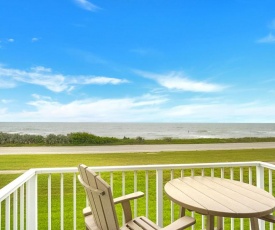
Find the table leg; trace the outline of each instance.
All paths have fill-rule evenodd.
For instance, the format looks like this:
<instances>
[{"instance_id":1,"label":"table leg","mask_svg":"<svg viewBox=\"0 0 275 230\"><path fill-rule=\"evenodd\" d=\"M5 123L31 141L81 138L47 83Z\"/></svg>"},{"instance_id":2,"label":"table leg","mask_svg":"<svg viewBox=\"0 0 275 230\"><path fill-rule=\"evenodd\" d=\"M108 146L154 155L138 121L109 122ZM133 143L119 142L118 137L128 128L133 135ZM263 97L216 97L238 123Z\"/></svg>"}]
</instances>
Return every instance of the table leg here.
<instances>
[{"instance_id":1,"label":"table leg","mask_svg":"<svg viewBox=\"0 0 275 230\"><path fill-rule=\"evenodd\" d=\"M180 217L186 216L185 215L185 208L184 207L180 207Z\"/></svg>"},{"instance_id":2,"label":"table leg","mask_svg":"<svg viewBox=\"0 0 275 230\"><path fill-rule=\"evenodd\" d=\"M206 229L209 230L214 230L214 216L210 215L207 215L207 224Z\"/></svg>"},{"instance_id":3,"label":"table leg","mask_svg":"<svg viewBox=\"0 0 275 230\"><path fill-rule=\"evenodd\" d=\"M250 220L251 230L259 230L259 227L258 218L250 218Z\"/></svg>"}]
</instances>

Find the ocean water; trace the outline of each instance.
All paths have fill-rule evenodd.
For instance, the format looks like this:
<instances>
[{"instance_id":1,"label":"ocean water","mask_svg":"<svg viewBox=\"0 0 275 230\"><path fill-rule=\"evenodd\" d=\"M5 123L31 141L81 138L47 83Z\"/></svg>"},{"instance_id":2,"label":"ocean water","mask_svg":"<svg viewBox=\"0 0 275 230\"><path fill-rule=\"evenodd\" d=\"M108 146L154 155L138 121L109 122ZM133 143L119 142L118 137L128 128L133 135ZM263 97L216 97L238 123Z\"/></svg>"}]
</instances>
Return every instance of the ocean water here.
<instances>
[{"instance_id":1,"label":"ocean water","mask_svg":"<svg viewBox=\"0 0 275 230\"><path fill-rule=\"evenodd\" d=\"M121 138L126 137L134 138L138 137L142 137L146 139L159 139L167 137L192 139L199 138L228 138L251 137L275 137L275 123L114 123L76 122L64 122L66 123L58 122L0 122L0 132L9 133L30 134L41 135L45 136L49 134L63 134L65 135L72 132L87 132L95 135Z\"/></svg>"}]
</instances>

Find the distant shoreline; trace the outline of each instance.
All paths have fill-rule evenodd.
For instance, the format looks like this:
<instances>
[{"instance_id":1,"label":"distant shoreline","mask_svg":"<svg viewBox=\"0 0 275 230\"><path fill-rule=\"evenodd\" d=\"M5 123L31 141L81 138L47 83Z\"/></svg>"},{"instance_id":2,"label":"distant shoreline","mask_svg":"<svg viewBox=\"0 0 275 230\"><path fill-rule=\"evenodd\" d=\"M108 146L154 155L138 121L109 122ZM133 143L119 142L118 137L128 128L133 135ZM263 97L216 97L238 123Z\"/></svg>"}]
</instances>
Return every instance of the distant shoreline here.
<instances>
[{"instance_id":1,"label":"distant shoreline","mask_svg":"<svg viewBox=\"0 0 275 230\"><path fill-rule=\"evenodd\" d=\"M14 134L20 134L39 135L46 136L50 134L59 135L66 135L73 132L85 132L102 137L107 137L124 138L122 137L132 138L141 137L145 139L162 139L167 137L172 138L188 139L207 138L232 138L255 137L263 138L268 137L275 137L275 123L189 123L183 122L179 123L151 122L4 122L0 122L0 132Z\"/></svg>"},{"instance_id":2,"label":"distant shoreline","mask_svg":"<svg viewBox=\"0 0 275 230\"><path fill-rule=\"evenodd\" d=\"M103 146L59 146L45 147L47 146L39 147L0 147L0 155L14 155L37 154L96 154L119 153L131 153L146 152L150 153L166 151L196 151L219 150L258 149L275 149L275 142L259 142L255 143L227 143L205 144L177 144L147 145L125 145Z\"/></svg>"},{"instance_id":3,"label":"distant shoreline","mask_svg":"<svg viewBox=\"0 0 275 230\"><path fill-rule=\"evenodd\" d=\"M107 137L109 136L104 137L85 132L76 132L70 133L66 135L60 135L50 134L46 136L39 135L19 134L12 134L0 132L0 146L5 147L25 147L62 146L104 146L127 145L144 145L185 144L207 144L230 143L245 143L268 142L275 142L275 137L253 137L231 138L198 138L194 139L178 138L166 137L159 139L144 139L143 137L139 136L135 138L129 138L124 136L123 138Z\"/></svg>"}]
</instances>

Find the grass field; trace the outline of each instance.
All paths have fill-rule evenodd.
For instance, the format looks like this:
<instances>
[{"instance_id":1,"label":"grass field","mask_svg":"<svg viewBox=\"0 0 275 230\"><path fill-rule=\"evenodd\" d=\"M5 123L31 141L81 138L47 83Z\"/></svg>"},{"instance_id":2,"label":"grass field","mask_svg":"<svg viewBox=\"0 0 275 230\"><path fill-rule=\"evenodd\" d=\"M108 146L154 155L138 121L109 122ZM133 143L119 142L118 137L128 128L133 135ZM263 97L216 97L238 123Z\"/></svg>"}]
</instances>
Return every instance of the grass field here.
<instances>
[{"instance_id":1,"label":"grass field","mask_svg":"<svg viewBox=\"0 0 275 230\"><path fill-rule=\"evenodd\" d=\"M257 149L253 150L243 150L209 151L169 152L147 153L128 153L120 154L116 153L106 154L80 154L74 155L72 154L64 155L7 155L1 156L0 165L0 170L27 170L31 168L60 167L76 167L78 164L83 163L90 166L111 166L155 164L174 164L197 163L224 162L256 161L275 162L275 149ZM39 229L47 229L47 224L45 220L47 219L47 176L41 175L39 178ZM54 185L52 189L53 229L60 229L59 216L60 207L59 194L60 190L59 185L59 176L53 174L52 181ZM65 214L66 226L72 226L72 219L70 215L67 216L66 208L70 209L72 205L71 192L65 193L65 201L66 205L65 210ZM0 188L20 175L14 174L8 175L0 174ZM64 180L65 184L64 185L65 190L71 190L71 186L72 176L66 176ZM79 186L78 188L80 195L82 194L83 199L78 200L77 207L83 207L84 203L84 197L83 189ZM83 229L83 218L80 210L77 217L78 219L78 229ZM121 183L121 180L115 178L114 183ZM144 187L141 181L137 187L142 188ZM141 213L143 211L142 204L139 205ZM163 211L169 215L170 215L168 209ZM155 208L154 203L149 208ZM169 202L168 202L165 207L169 207ZM154 179L152 179L152 184L154 184ZM1 213L5 213L3 209ZM1 223L5 223L3 219ZM127 189L132 190L132 188L128 188Z\"/></svg>"},{"instance_id":2,"label":"grass field","mask_svg":"<svg viewBox=\"0 0 275 230\"><path fill-rule=\"evenodd\" d=\"M128 153L121 154L117 153L103 154L85 154L43 155L2 155L0 162L0 170L27 170L31 168L63 167L76 167L78 164L83 163L90 166L119 166L126 165L159 164L200 163L223 162L254 161L275 162L275 149L255 149L253 150L231 150L199 151L168 152L148 153ZM19 175L16 174L6 175L0 175L0 189Z\"/></svg>"}]
</instances>

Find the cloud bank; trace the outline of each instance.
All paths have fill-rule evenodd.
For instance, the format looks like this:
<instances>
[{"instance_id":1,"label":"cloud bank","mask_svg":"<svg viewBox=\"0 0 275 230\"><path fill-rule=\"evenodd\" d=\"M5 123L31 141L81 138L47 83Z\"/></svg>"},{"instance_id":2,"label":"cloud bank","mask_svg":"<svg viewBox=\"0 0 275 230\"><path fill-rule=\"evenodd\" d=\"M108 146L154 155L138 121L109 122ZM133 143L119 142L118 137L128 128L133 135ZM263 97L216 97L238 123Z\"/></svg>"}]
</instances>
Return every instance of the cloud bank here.
<instances>
[{"instance_id":1,"label":"cloud bank","mask_svg":"<svg viewBox=\"0 0 275 230\"><path fill-rule=\"evenodd\" d=\"M148 78L154 80L160 85L168 89L173 90L187 91L194 92L206 92L208 93L213 92L217 92L221 91L226 87L221 85L208 83L203 81L198 81L192 80L187 77L181 72L171 72L167 74L159 74L147 72L146 71L134 70L135 73L143 77Z\"/></svg>"},{"instance_id":2,"label":"cloud bank","mask_svg":"<svg viewBox=\"0 0 275 230\"><path fill-rule=\"evenodd\" d=\"M19 82L24 83L41 86L46 88L51 91L55 92L72 91L76 85L88 85L93 84L102 85L109 84L116 85L121 84L129 82L125 79L113 78L102 76L68 76L63 74L55 73L49 68L47 68L40 66L32 68L28 71L16 69L6 68L0 66L0 88L12 88L16 87Z\"/></svg>"},{"instance_id":3,"label":"cloud bank","mask_svg":"<svg viewBox=\"0 0 275 230\"><path fill-rule=\"evenodd\" d=\"M27 103L31 109L15 113L12 112L4 105L9 102L3 100L0 104L0 111L1 121L44 121L55 122L53 121L66 122L85 122L153 122L206 122L241 122L245 119L246 122L262 122L263 118L267 122L275 122L275 104L271 104L265 105L261 102L239 103L229 103L222 101L217 102L203 101L198 101L195 103L182 103L174 106L170 105L171 100L167 97L149 94L138 97L112 98L90 98L83 100L74 100L67 103L58 101L48 96L44 96L33 94L33 99Z\"/></svg>"},{"instance_id":4,"label":"cloud bank","mask_svg":"<svg viewBox=\"0 0 275 230\"><path fill-rule=\"evenodd\" d=\"M270 34L267 36L262 38L257 41L259 43L275 43L275 36L271 34Z\"/></svg>"}]
</instances>

